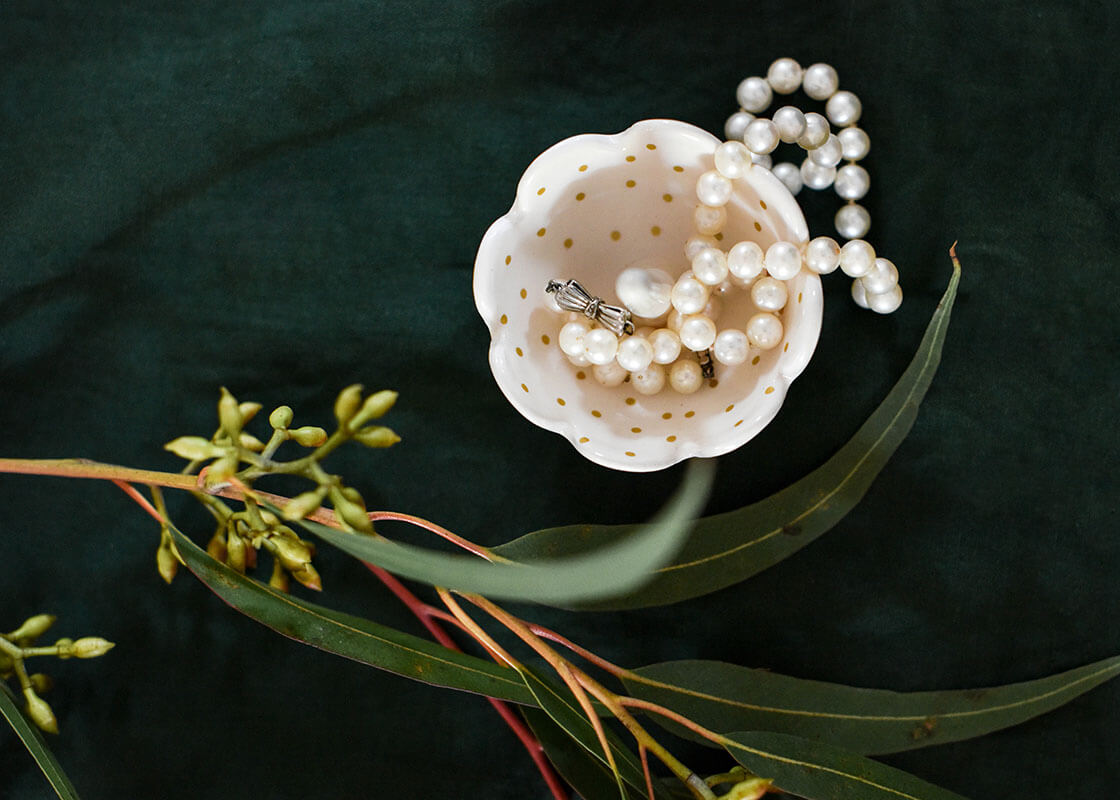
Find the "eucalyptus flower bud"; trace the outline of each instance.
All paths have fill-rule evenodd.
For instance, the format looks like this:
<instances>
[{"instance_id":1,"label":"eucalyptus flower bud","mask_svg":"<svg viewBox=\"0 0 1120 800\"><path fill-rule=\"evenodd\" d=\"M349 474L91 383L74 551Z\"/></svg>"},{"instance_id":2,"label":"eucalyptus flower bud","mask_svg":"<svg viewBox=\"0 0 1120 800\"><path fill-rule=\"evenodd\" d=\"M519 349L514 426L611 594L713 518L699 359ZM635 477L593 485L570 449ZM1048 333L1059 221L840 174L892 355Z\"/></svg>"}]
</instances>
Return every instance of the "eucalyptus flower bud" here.
<instances>
[{"instance_id":1,"label":"eucalyptus flower bud","mask_svg":"<svg viewBox=\"0 0 1120 800\"><path fill-rule=\"evenodd\" d=\"M295 571L310 563L311 553L309 549L302 540L285 537L272 537L271 542L277 559L288 571Z\"/></svg>"},{"instance_id":2,"label":"eucalyptus flower bud","mask_svg":"<svg viewBox=\"0 0 1120 800\"><path fill-rule=\"evenodd\" d=\"M34 673L29 676L29 681L35 692L41 695L50 691L54 685L54 681L47 675L43 673Z\"/></svg>"},{"instance_id":3,"label":"eucalyptus flower bud","mask_svg":"<svg viewBox=\"0 0 1120 800\"><path fill-rule=\"evenodd\" d=\"M742 781L734 785L728 793L720 796L717 800L760 800L768 791L772 783L771 779L764 779L755 777Z\"/></svg>"},{"instance_id":4,"label":"eucalyptus flower bud","mask_svg":"<svg viewBox=\"0 0 1120 800\"><path fill-rule=\"evenodd\" d=\"M242 429L244 420L240 411L239 403L225 387L221 387L221 395L218 406L220 425L225 434L232 440L236 440Z\"/></svg>"},{"instance_id":5,"label":"eucalyptus flower bud","mask_svg":"<svg viewBox=\"0 0 1120 800\"><path fill-rule=\"evenodd\" d=\"M228 555L225 536L221 531L217 531L207 544L207 553L216 560L224 563L227 559Z\"/></svg>"},{"instance_id":6,"label":"eucalyptus flower bud","mask_svg":"<svg viewBox=\"0 0 1120 800\"><path fill-rule=\"evenodd\" d=\"M99 637L84 637L75 641L72 646L72 653L75 657L84 659L98 657L105 654L115 646L115 643L111 642Z\"/></svg>"},{"instance_id":7,"label":"eucalyptus flower bud","mask_svg":"<svg viewBox=\"0 0 1120 800\"><path fill-rule=\"evenodd\" d=\"M236 455L228 455L220 458L213 462L206 475L205 479L205 483L209 488L225 482L237 472L240 462Z\"/></svg>"},{"instance_id":8,"label":"eucalyptus flower bud","mask_svg":"<svg viewBox=\"0 0 1120 800\"><path fill-rule=\"evenodd\" d=\"M73 640L69 638L60 638L53 645L58 648L57 657L60 659L65 660L73 656Z\"/></svg>"},{"instance_id":9,"label":"eucalyptus flower bud","mask_svg":"<svg viewBox=\"0 0 1120 800\"><path fill-rule=\"evenodd\" d=\"M57 720L49 704L37 695L31 687L24 689L24 694L27 705L27 712L32 721L41 729L47 732L55 734L59 732Z\"/></svg>"},{"instance_id":10,"label":"eucalyptus flower bud","mask_svg":"<svg viewBox=\"0 0 1120 800\"><path fill-rule=\"evenodd\" d=\"M286 405L282 405L273 410L269 417L269 423L272 428L279 430L286 429L291 423L294 415L292 409Z\"/></svg>"},{"instance_id":11,"label":"eucalyptus flower bud","mask_svg":"<svg viewBox=\"0 0 1120 800\"><path fill-rule=\"evenodd\" d=\"M324 491L316 489L302 493L291 499L283 508L283 516L289 520L297 520L305 518L315 512L320 506L324 496Z\"/></svg>"},{"instance_id":12,"label":"eucalyptus flower bud","mask_svg":"<svg viewBox=\"0 0 1120 800\"><path fill-rule=\"evenodd\" d=\"M351 420L361 407L363 386L359 384L354 384L342 390L337 397L334 406L334 414L340 426L344 426Z\"/></svg>"},{"instance_id":13,"label":"eucalyptus flower bud","mask_svg":"<svg viewBox=\"0 0 1120 800\"><path fill-rule=\"evenodd\" d=\"M157 550L157 569L160 575L166 583L170 584L177 574L179 563L170 547L169 540L166 539L161 541L159 548Z\"/></svg>"},{"instance_id":14,"label":"eucalyptus flower bud","mask_svg":"<svg viewBox=\"0 0 1120 800\"><path fill-rule=\"evenodd\" d=\"M315 426L304 426L290 431L290 435L295 441L301 445L309 447L317 447L325 442L327 438L327 433L323 428Z\"/></svg>"},{"instance_id":15,"label":"eucalyptus flower bud","mask_svg":"<svg viewBox=\"0 0 1120 800\"><path fill-rule=\"evenodd\" d=\"M286 593L289 591L289 581L288 574L283 567L279 559L275 559L273 565L273 570L268 584L273 588Z\"/></svg>"},{"instance_id":16,"label":"eucalyptus flower bud","mask_svg":"<svg viewBox=\"0 0 1120 800\"><path fill-rule=\"evenodd\" d=\"M263 407L261 403L250 401L240 402L238 406L243 425L248 423Z\"/></svg>"},{"instance_id":17,"label":"eucalyptus flower bud","mask_svg":"<svg viewBox=\"0 0 1120 800\"><path fill-rule=\"evenodd\" d=\"M358 413L348 421L347 426L350 431L356 431L368 421L379 418L389 411L397 400L398 393L390 390L381 390L367 397Z\"/></svg>"},{"instance_id":18,"label":"eucalyptus flower bud","mask_svg":"<svg viewBox=\"0 0 1120 800\"><path fill-rule=\"evenodd\" d=\"M259 452L263 450L265 446L259 439L251 434L242 431L238 438L239 443L242 447L255 452Z\"/></svg>"},{"instance_id":19,"label":"eucalyptus flower bud","mask_svg":"<svg viewBox=\"0 0 1120 800\"><path fill-rule=\"evenodd\" d=\"M373 448L383 448L391 446L400 441L400 437L393 431L387 427L379 426L367 426L354 434L354 439L365 446Z\"/></svg>"},{"instance_id":20,"label":"eucalyptus flower bud","mask_svg":"<svg viewBox=\"0 0 1120 800\"><path fill-rule=\"evenodd\" d=\"M183 458L194 461L218 457L223 454L223 450L208 440L197 436L184 436L175 439L164 445L165 449Z\"/></svg>"},{"instance_id":21,"label":"eucalyptus flower bud","mask_svg":"<svg viewBox=\"0 0 1120 800\"><path fill-rule=\"evenodd\" d=\"M331 492L331 497L336 515L344 522L352 528L367 533L373 533L373 527L368 517L359 493L356 499L352 496L357 493L351 488L348 493L345 489L341 491L336 490Z\"/></svg>"},{"instance_id":22,"label":"eucalyptus flower bud","mask_svg":"<svg viewBox=\"0 0 1120 800\"><path fill-rule=\"evenodd\" d=\"M231 533L227 538L226 544L227 552L227 556L226 563L235 570L241 573L245 572L247 559L246 546L243 539L238 535Z\"/></svg>"},{"instance_id":23,"label":"eucalyptus flower bud","mask_svg":"<svg viewBox=\"0 0 1120 800\"><path fill-rule=\"evenodd\" d=\"M306 564L302 568L292 571L291 576L305 587L317 591L322 591L322 585L321 578L315 569L311 564Z\"/></svg>"},{"instance_id":24,"label":"eucalyptus flower bud","mask_svg":"<svg viewBox=\"0 0 1120 800\"><path fill-rule=\"evenodd\" d=\"M37 614L27 619L14 631L6 636L14 641L32 642L44 633L53 625L57 618L56 616L47 614Z\"/></svg>"}]
</instances>

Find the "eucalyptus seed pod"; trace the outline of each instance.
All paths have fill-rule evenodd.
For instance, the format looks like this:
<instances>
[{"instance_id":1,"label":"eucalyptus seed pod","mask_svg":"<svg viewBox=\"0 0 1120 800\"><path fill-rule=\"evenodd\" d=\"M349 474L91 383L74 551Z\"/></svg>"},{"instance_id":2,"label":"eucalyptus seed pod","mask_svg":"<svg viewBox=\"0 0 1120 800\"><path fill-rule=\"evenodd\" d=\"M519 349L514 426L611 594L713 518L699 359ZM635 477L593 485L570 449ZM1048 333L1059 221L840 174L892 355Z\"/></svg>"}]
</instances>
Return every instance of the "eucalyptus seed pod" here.
<instances>
[{"instance_id":1,"label":"eucalyptus seed pod","mask_svg":"<svg viewBox=\"0 0 1120 800\"><path fill-rule=\"evenodd\" d=\"M317 447L325 442L327 438L327 433L323 428L315 426L304 426L290 431L291 438L295 440L298 444L309 447Z\"/></svg>"},{"instance_id":2,"label":"eucalyptus seed pod","mask_svg":"<svg viewBox=\"0 0 1120 800\"><path fill-rule=\"evenodd\" d=\"M273 567L272 574L269 581L269 585L273 588L286 593L288 592L290 588L288 574L285 570L279 559L273 561Z\"/></svg>"},{"instance_id":3,"label":"eucalyptus seed pod","mask_svg":"<svg viewBox=\"0 0 1120 800\"><path fill-rule=\"evenodd\" d=\"M100 637L84 637L75 641L72 646L72 652L75 657L84 659L98 657L105 654L115 646L115 643L106 640Z\"/></svg>"},{"instance_id":4,"label":"eucalyptus seed pod","mask_svg":"<svg viewBox=\"0 0 1120 800\"><path fill-rule=\"evenodd\" d=\"M379 426L368 426L358 431L354 434L354 439L365 446L372 448L386 448L400 441L400 437L393 431L387 427Z\"/></svg>"},{"instance_id":5,"label":"eucalyptus seed pod","mask_svg":"<svg viewBox=\"0 0 1120 800\"><path fill-rule=\"evenodd\" d=\"M55 734L59 732L58 723L53 711L48 703L37 695L31 687L24 689L24 694L27 706L27 712L32 721L41 729L47 732Z\"/></svg>"},{"instance_id":6,"label":"eucalyptus seed pod","mask_svg":"<svg viewBox=\"0 0 1120 800\"><path fill-rule=\"evenodd\" d=\"M322 591L322 585L321 578L315 569L311 564L306 564L300 569L292 571L291 574L294 579L307 588L317 591Z\"/></svg>"},{"instance_id":7,"label":"eucalyptus seed pod","mask_svg":"<svg viewBox=\"0 0 1120 800\"><path fill-rule=\"evenodd\" d=\"M272 548L278 561L289 571L295 571L310 563L311 553L302 540L276 536L271 539Z\"/></svg>"},{"instance_id":8,"label":"eucalyptus seed pod","mask_svg":"<svg viewBox=\"0 0 1120 800\"><path fill-rule=\"evenodd\" d=\"M197 436L184 436L179 437L164 445L164 449L169 451L185 459L193 461L214 458L222 455L223 450L208 440Z\"/></svg>"},{"instance_id":9,"label":"eucalyptus seed pod","mask_svg":"<svg viewBox=\"0 0 1120 800\"><path fill-rule=\"evenodd\" d=\"M60 638L53 645L58 648L57 657L60 659L65 660L73 656L73 640L69 638Z\"/></svg>"},{"instance_id":10,"label":"eucalyptus seed pod","mask_svg":"<svg viewBox=\"0 0 1120 800\"><path fill-rule=\"evenodd\" d=\"M29 681L32 687L37 694L44 694L50 691L54 685L54 680L44 673L34 673L29 676Z\"/></svg>"},{"instance_id":11,"label":"eucalyptus seed pod","mask_svg":"<svg viewBox=\"0 0 1120 800\"><path fill-rule=\"evenodd\" d=\"M291 423L294 415L292 409L286 405L281 405L272 411L269 417L269 422L272 428L279 430L286 429Z\"/></svg>"},{"instance_id":12,"label":"eucalyptus seed pod","mask_svg":"<svg viewBox=\"0 0 1120 800\"><path fill-rule=\"evenodd\" d=\"M165 538L161 542L157 550L157 569L160 575L166 583L170 584L177 574L179 563L172 550L170 544L170 540Z\"/></svg>"},{"instance_id":13,"label":"eucalyptus seed pod","mask_svg":"<svg viewBox=\"0 0 1120 800\"><path fill-rule=\"evenodd\" d=\"M49 614L37 614L27 619L14 631L6 636L10 639L25 644L32 642L48 630L56 622L57 617Z\"/></svg>"},{"instance_id":14,"label":"eucalyptus seed pod","mask_svg":"<svg viewBox=\"0 0 1120 800\"><path fill-rule=\"evenodd\" d=\"M289 520L297 520L305 518L315 512L320 506L325 494L324 490L317 489L302 493L291 499L283 508L283 516Z\"/></svg>"},{"instance_id":15,"label":"eucalyptus seed pod","mask_svg":"<svg viewBox=\"0 0 1120 800\"><path fill-rule=\"evenodd\" d=\"M363 386L359 384L354 384L342 390L337 397L334 406L334 414L340 426L344 426L351 420L361 407Z\"/></svg>"},{"instance_id":16,"label":"eucalyptus seed pod","mask_svg":"<svg viewBox=\"0 0 1120 800\"><path fill-rule=\"evenodd\" d=\"M240 409L240 404L225 387L221 387L221 395L218 406L219 419L222 430L232 441L236 440L242 429L244 422Z\"/></svg>"},{"instance_id":17,"label":"eucalyptus seed pod","mask_svg":"<svg viewBox=\"0 0 1120 800\"><path fill-rule=\"evenodd\" d=\"M226 562L229 566L240 573L245 573L247 557L246 551L247 549L243 539L235 533L231 533L227 536L226 543L227 555Z\"/></svg>"},{"instance_id":18,"label":"eucalyptus seed pod","mask_svg":"<svg viewBox=\"0 0 1120 800\"><path fill-rule=\"evenodd\" d=\"M398 393L391 390L381 390L367 397L358 413L349 420L347 426L350 431L356 431L368 421L379 418L389 411L397 400Z\"/></svg>"},{"instance_id":19,"label":"eucalyptus seed pod","mask_svg":"<svg viewBox=\"0 0 1120 800\"><path fill-rule=\"evenodd\" d=\"M248 423L263 407L261 403L251 401L239 402L238 408L241 416L243 426Z\"/></svg>"}]
</instances>

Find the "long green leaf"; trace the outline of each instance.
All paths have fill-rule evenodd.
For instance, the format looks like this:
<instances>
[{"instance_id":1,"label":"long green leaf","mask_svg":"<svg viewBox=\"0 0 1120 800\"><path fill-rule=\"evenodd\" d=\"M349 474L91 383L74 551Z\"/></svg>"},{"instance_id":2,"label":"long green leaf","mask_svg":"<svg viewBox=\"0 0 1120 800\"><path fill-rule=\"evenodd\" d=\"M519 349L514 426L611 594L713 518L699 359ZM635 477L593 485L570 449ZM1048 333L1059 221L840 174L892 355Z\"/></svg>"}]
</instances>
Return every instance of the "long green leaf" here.
<instances>
[{"instance_id":1,"label":"long green leaf","mask_svg":"<svg viewBox=\"0 0 1120 800\"><path fill-rule=\"evenodd\" d=\"M959 280L960 266L954 261L954 270L943 299L934 313L914 359L890 393L849 442L830 459L806 477L770 497L737 510L700 519L676 559L658 570L655 577L636 592L607 601L580 604L582 608L597 610L629 609L672 604L731 586L783 560L829 530L855 506L911 428L937 368ZM516 560L569 556L613 543L631 532L632 526L573 525L536 531L495 548L496 553Z\"/></svg>"},{"instance_id":2,"label":"long green leaf","mask_svg":"<svg viewBox=\"0 0 1120 800\"><path fill-rule=\"evenodd\" d=\"M469 655L452 651L418 637L363 619L314 605L252 580L212 558L178 530L170 528L175 543L191 572L224 601L249 617L288 637L323 650L425 683L472 692L523 704L535 704L533 697L516 671Z\"/></svg>"},{"instance_id":3,"label":"long green leaf","mask_svg":"<svg viewBox=\"0 0 1120 800\"><path fill-rule=\"evenodd\" d=\"M630 531L631 535L598 549L575 556L531 563L490 563L471 556L451 555L389 541L382 538L351 534L310 521L302 523L307 530L353 556L405 577L463 592L474 592L490 597L536 602L544 604L567 604L604 598L634 590L677 552L705 501L714 473L713 462L693 460L687 469L684 481L671 500L651 522Z\"/></svg>"},{"instance_id":4,"label":"long green leaf","mask_svg":"<svg viewBox=\"0 0 1120 800\"><path fill-rule=\"evenodd\" d=\"M624 680L633 696L666 706L713 731L757 730L780 732L828 742L862 754L884 754L975 737L1022 722L1055 708L1120 674L1120 657L1114 657L1037 680L986 689L901 693L806 680L720 662L690 660L659 663L634 670L641 678Z\"/></svg>"},{"instance_id":5,"label":"long green leaf","mask_svg":"<svg viewBox=\"0 0 1120 800\"><path fill-rule=\"evenodd\" d=\"M614 781L601 746L593 728L576 700L568 690L541 676L532 668L525 668L523 675L525 684L532 693L538 706L576 743L603 765L609 780ZM619 771L620 778L626 785L638 791L640 796L644 796L645 788L644 774L639 761L630 750L622 745L612 731L605 729L606 737ZM626 797L626 787L615 782L614 797Z\"/></svg>"},{"instance_id":6,"label":"long green leaf","mask_svg":"<svg viewBox=\"0 0 1120 800\"><path fill-rule=\"evenodd\" d=\"M756 732L740 732L726 735L729 741L725 748L743 766L762 777L771 778L782 791L810 800L965 800L961 796L928 783L910 774L833 746L783 734Z\"/></svg>"},{"instance_id":7,"label":"long green leaf","mask_svg":"<svg viewBox=\"0 0 1120 800\"><path fill-rule=\"evenodd\" d=\"M58 796L64 800L78 800L78 794L51 751L40 732L23 714L14 695L4 682L0 680L0 714L4 717L28 750Z\"/></svg>"}]
</instances>

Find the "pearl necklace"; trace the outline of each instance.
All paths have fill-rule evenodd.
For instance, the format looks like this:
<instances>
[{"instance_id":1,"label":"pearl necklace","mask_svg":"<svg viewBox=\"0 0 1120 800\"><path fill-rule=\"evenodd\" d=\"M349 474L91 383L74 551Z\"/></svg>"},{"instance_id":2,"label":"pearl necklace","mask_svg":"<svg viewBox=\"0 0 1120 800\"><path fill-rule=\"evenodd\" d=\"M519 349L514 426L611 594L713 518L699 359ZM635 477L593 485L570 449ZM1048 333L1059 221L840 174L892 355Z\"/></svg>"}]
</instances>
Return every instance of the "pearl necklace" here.
<instances>
[{"instance_id":1,"label":"pearl necklace","mask_svg":"<svg viewBox=\"0 0 1120 800\"><path fill-rule=\"evenodd\" d=\"M857 164L871 146L867 134L855 126L863 107L853 93L839 90L836 70L820 62L804 70L791 58L780 58L771 64L766 78L748 77L736 89L741 109L728 119L725 129L728 139L714 150L714 169L700 175L695 189L699 202L693 217L696 234L685 243L684 253L690 265L675 282L664 270L635 267L622 271L616 282L616 294L626 308L605 305L576 282L550 282L548 289L570 313L557 338L560 348L577 367L590 365L597 382L612 388L627 380L639 394L658 394L667 382L678 393L692 394L712 375L712 359L728 367L745 363L752 348L770 351L780 343L785 332L779 315L789 296L787 285L804 267L820 275L839 269L853 279L851 293L856 304L883 314L895 311L903 300L896 267L862 238L870 227L870 214L855 201L866 195L870 182L866 170ZM740 241L724 253L715 237L727 222L726 206L733 194L733 182L755 167L769 168L795 196L805 186L820 190L832 185L847 202L835 216L836 231L849 240L842 247L829 236L818 236L803 246L780 240L764 251L755 241ZM748 290L757 311L743 328L716 329L720 297L737 287ZM754 116L769 107L773 93L790 94L802 87L811 99L826 101L826 117L788 105L778 109L771 120ZM771 155L780 142L796 143L808 153L800 168L786 162L772 166ZM665 327L633 329L631 318L665 319ZM843 127L839 134L832 134L829 122ZM680 357L686 348L696 357ZM837 170L842 157L850 162Z\"/></svg>"}]
</instances>

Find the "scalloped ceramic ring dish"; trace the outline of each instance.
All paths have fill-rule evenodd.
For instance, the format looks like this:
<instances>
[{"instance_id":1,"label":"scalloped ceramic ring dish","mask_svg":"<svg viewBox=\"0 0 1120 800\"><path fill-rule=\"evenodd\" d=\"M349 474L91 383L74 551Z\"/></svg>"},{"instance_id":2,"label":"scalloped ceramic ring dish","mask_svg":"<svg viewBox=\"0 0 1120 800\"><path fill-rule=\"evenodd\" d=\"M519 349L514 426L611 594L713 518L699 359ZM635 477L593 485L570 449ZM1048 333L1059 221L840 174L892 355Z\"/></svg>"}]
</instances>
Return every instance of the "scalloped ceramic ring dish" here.
<instances>
[{"instance_id":1,"label":"scalloped ceramic ring dish","mask_svg":"<svg viewBox=\"0 0 1120 800\"><path fill-rule=\"evenodd\" d=\"M697 177L713 168L714 151L722 140L690 124L669 120L645 120L616 135L584 134L556 143L532 162L521 178L511 210L490 226L479 247L474 274L475 303L491 334L489 361L499 388L518 411L532 423L566 437L585 458L608 468L637 472L660 470L690 457L712 457L735 450L759 433L776 416L791 382L806 368L819 337L823 305L820 276L804 268L789 284L789 301L780 314L785 336L776 348L751 352L746 362L736 366L717 365L716 377L691 395L667 390L647 396L631 390L628 383L610 389L593 379L590 367L574 367L555 342L565 318L544 290L549 280L578 280L590 293L612 303L617 274L636 264L659 267L676 276L688 265L683 246L694 234ZM758 167L735 182L722 235L724 244L751 239L765 249L778 240L804 245L809 235L799 204L783 183L766 168ZM753 313L749 291L736 291L724 296L722 318L745 320Z\"/></svg>"}]
</instances>

